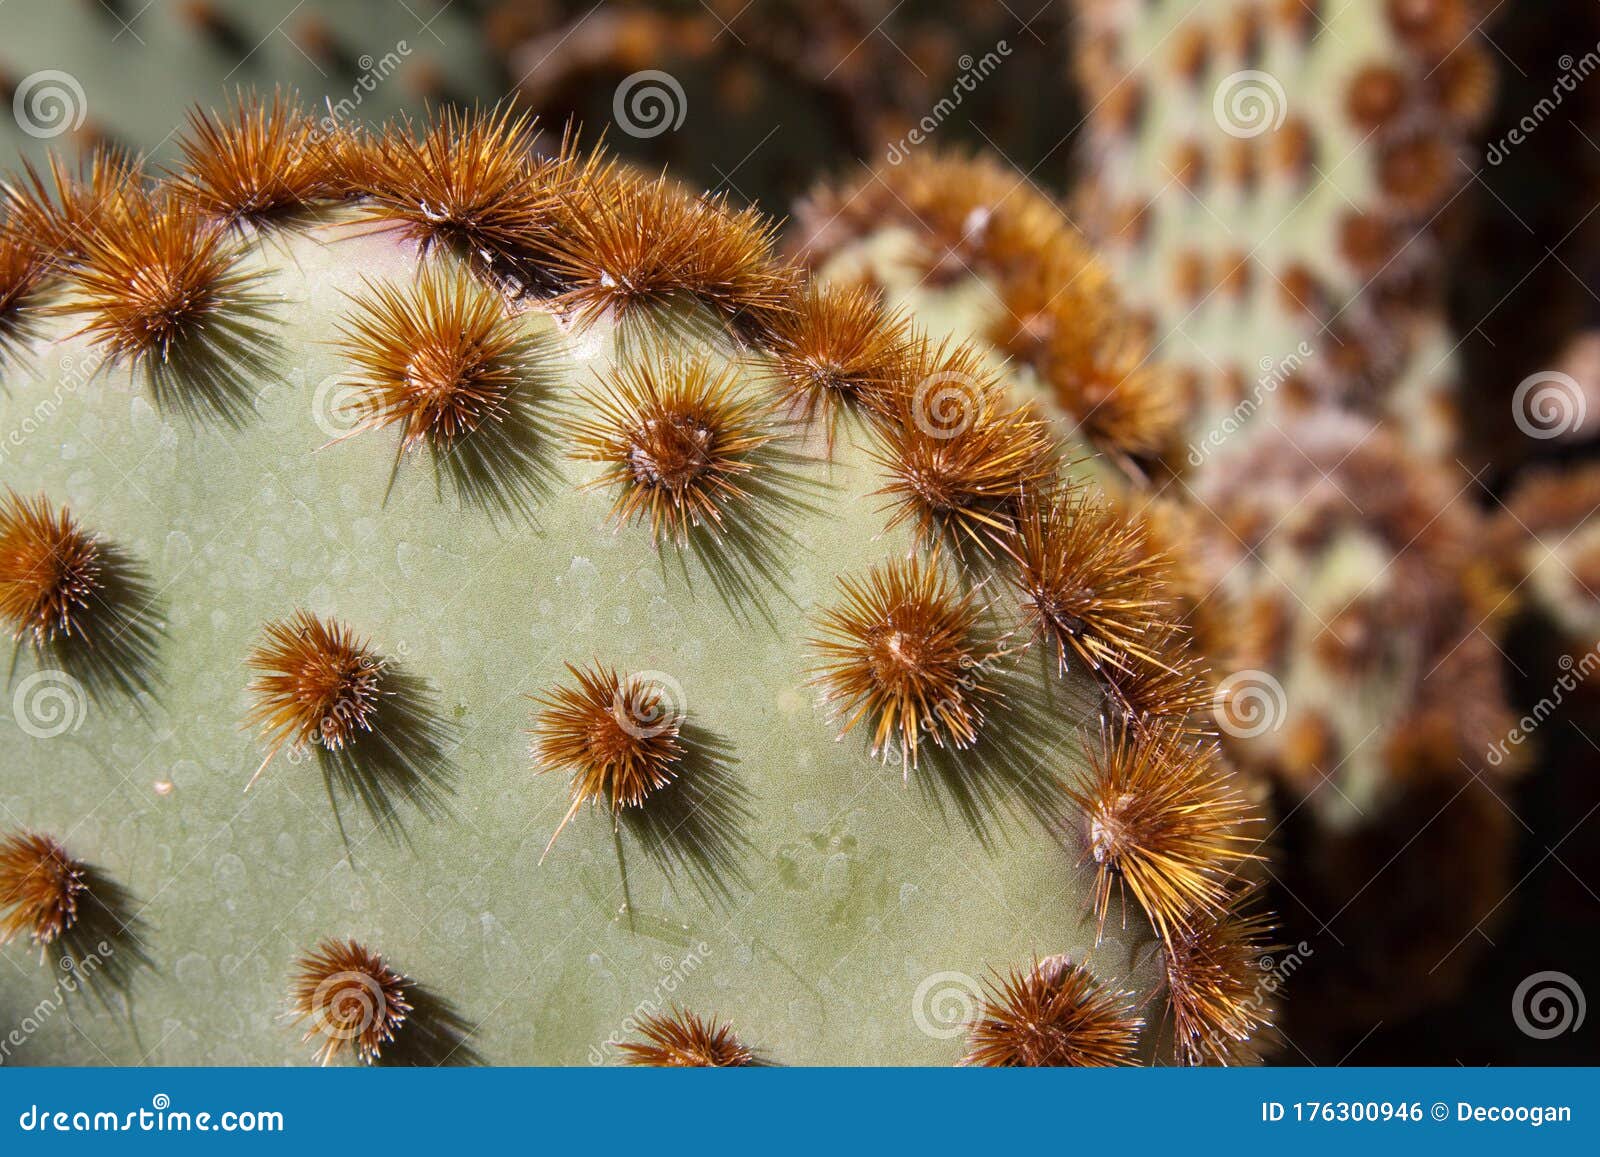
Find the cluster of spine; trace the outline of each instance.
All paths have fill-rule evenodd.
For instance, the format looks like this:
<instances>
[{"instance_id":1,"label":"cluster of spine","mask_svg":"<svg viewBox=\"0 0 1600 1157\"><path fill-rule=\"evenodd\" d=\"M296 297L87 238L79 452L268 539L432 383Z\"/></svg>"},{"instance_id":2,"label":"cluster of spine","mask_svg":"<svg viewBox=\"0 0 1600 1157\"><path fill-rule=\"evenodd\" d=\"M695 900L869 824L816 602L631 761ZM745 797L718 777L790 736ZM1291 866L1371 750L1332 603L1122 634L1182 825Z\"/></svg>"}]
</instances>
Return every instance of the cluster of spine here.
<instances>
[{"instance_id":1,"label":"cluster of spine","mask_svg":"<svg viewBox=\"0 0 1600 1157\"><path fill-rule=\"evenodd\" d=\"M1405 954L1436 990L1461 974L1465 953L1441 969L1452 945L1496 903L1510 833L1477 772L1505 776L1523 761L1485 758L1510 723L1497 644L1510 621L1514 580L1482 553L1483 517L1454 474L1422 464L1398 431L1328 399L1246 424L1226 447L1175 481L1184 408L1159 351L1134 324L1069 337L1090 350L1095 338L1130 351L1128 366L1106 374L1093 418L1050 352L1048 336L1097 308L1116 309L1121 287L1066 225L1058 211L1023 182L983 163L932 152L816 195L799 216L807 257L834 277L867 279L983 338L992 356L1006 356L1076 436L1124 469L1103 474L1118 532L1095 542L1107 559L1141 557L1146 579L1160 579L1160 599L1140 604L1151 587L1120 562L1115 583L1093 583L1098 604L1117 607L1118 626L1054 640L1059 659L1106 671L1119 699L1180 729L1222 725L1229 754L1275 787L1303 845L1316 848L1292 887L1339 911L1419 824L1454 807L1448 822L1477 832L1484 852L1465 873L1428 862L1435 884L1453 897L1449 906L1407 887L1402 919L1357 905L1350 920L1375 918L1394 928L1426 928L1426 948ZM1139 400L1137 415L1172 414L1165 438L1135 438L1104 416L1122 395ZM876 243L884 219L910 236L908 246ZM1344 1007L1382 1017L1386 1006L1359 992ZM1057 605L1055 622L1092 622L1093 610ZM1039 538L1050 514L1038 512L1022 526L1024 544ZM1161 663L1138 659L1144 640L1160 638ZM1060 555L1030 564L1024 551L1024 573L1037 580ZM1121 652L1122 663L1104 664L1100 646ZM1153 391L1174 399L1168 409L1148 404ZM1034 595L1033 606L1048 616L1052 600ZM1172 663L1171 654L1203 656L1203 662ZM1421 920L1418 905L1449 914Z\"/></svg>"},{"instance_id":2,"label":"cluster of spine","mask_svg":"<svg viewBox=\"0 0 1600 1157\"><path fill-rule=\"evenodd\" d=\"M1038 403L1057 439L1094 472L1101 492L1058 494L1028 505L1015 527L1021 591L1062 671L1079 666L1104 680L1108 699L1133 716L1156 719L1179 731L1202 735L1208 726L1209 692L1186 629L1182 556L1155 540L1160 524L1129 509L1128 490L1178 437L1181 412L1172 376L1158 360L1107 271L1051 198L992 160L928 150L897 165L876 167L864 180L820 187L797 211L797 250L833 284L879 294L940 317L953 334L970 334L963 373L971 379L1004 372L1016 392ZM977 306L962 305L976 286ZM958 303L942 310L941 295Z\"/></svg>"},{"instance_id":3,"label":"cluster of spine","mask_svg":"<svg viewBox=\"0 0 1600 1157\"><path fill-rule=\"evenodd\" d=\"M1035 405L1014 396L974 344L932 339L865 288L815 283L775 253L773 227L759 216L563 142L544 153L530 121L496 111L326 134L288 99L242 97L226 112L193 117L177 170L151 182L134 162L103 152L77 172L57 162L2 187L8 268L20 271L0 317L27 358L29 334L60 319L198 439L222 438L252 422L248 367L285 303L263 291L257 259L291 230L384 231L411 248L418 270L409 285L362 284L337 329L356 399L353 438L392 437L398 473L420 451L465 503L527 514L545 485L532 449L554 442L609 499L612 526L744 583L782 584L760 565L760 537L794 467L860 446L877 479L883 529L912 548L840 578L830 604L810 609L810 686L840 740L858 729L910 779L936 761L1026 742L995 719L1026 656L1045 651L1049 681L1081 674L1102 691L1097 711L1052 726L1086 729L1087 776L1046 774L1061 843L1093 865L1092 909L1102 935L1140 911L1160 937L1165 981L1140 1003L1081 962L1052 957L998 977L971 1029L970 1063L1121 1063L1152 1054L1142 1022L1173 1024L1172 1055L1188 1063L1250 1061L1273 1013L1253 992L1250 965L1268 931L1245 877L1257 816L1193 714L1191 664L1144 540L1067 470L1068 445ZM346 620L290 606L239 659L264 772L282 752L320 762L330 796L353 795L380 824L393 819L394 789L419 804L443 789L438 724L418 704L429 688ZM160 694L142 668L158 656L168 629L127 593L147 565L54 496L15 480L0 509L0 610L20 649L69 669L110 669L112 695ZM699 776L710 740L652 676L577 655L565 681L530 693L533 770L569 779L571 806L556 835L588 805L617 825L662 808L675 785ZM324 1062L343 1053L374 1063L409 1042L445 1040L437 999L370 945L337 937L311 947L295 964L288 1003ZM0 858L4 938L25 932L41 945L70 936L94 882L56 839L22 832ZM553 358L514 323L530 310L553 315L575 337L611 325L640 351L555 408L540 408L528 381ZM1040 302L1040 360L1066 397L1109 388L1101 364L1128 341L1109 299L1074 317ZM725 1024L683 1011L651 1021L626 1056L645 1063L748 1063L756 1059ZM1011 234L966 215L944 223L999 260L1045 242L1070 261L1064 234L1038 216ZM1106 449L1131 454L1150 444L1139 410L1159 393L1153 377L1113 428L1082 419ZM759 371L760 393L738 388L716 349ZM693 343L709 318L711 345Z\"/></svg>"},{"instance_id":4,"label":"cluster of spine","mask_svg":"<svg viewBox=\"0 0 1600 1157\"><path fill-rule=\"evenodd\" d=\"M972 336L1025 368L1052 405L1074 421L1065 435L1120 466L1131 466L1135 458L1157 458L1175 447L1183 417L1174 376L1152 360L1147 334L1086 242L1066 224L1056 203L996 159L951 154L929 149L896 163L879 165L863 180L817 190L797 210L797 248L809 264L818 265L860 240L898 226L914 238L904 273L920 287L942 288L980 278L999 301L975 324L983 331Z\"/></svg>"},{"instance_id":5,"label":"cluster of spine","mask_svg":"<svg viewBox=\"0 0 1600 1157\"><path fill-rule=\"evenodd\" d=\"M984 304L950 327L974 335L963 344L962 381L983 380L1004 363L1014 392L1036 399L1059 442L1096 462L1106 489L1054 491L1020 507L1005 545L1033 637L1060 671L1090 673L1103 687L1102 744L1084 784L1068 791L1082 816L1086 855L1100 866L1093 905L1102 926L1113 889L1133 896L1163 941L1177 1058L1189 1063L1251 1060L1271 1011L1264 1001L1251 1008L1244 969L1233 972L1229 999L1199 999L1186 963L1238 937L1244 953L1263 950L1269 923L1255 914L1247 867L1259 838L1249 819L1256 811L1216 749L1207 674L1189 639L1173 558L1154 541L1152 523L1129 510L1119 493L1171 441L1179 414L1169 374L1151 360L1147 341L1102 267L1054 202L996 162L930 151L877 169L860 182L820 187L799 209L796 249L844 292L877 292L902 301L981 284ZM1031 971L999 976L972 1057L989 1057L1029 1018L1001 1011L1047 1007L1075 984L1069 965L1048 960Z\"/></svg>"}]
</instances>

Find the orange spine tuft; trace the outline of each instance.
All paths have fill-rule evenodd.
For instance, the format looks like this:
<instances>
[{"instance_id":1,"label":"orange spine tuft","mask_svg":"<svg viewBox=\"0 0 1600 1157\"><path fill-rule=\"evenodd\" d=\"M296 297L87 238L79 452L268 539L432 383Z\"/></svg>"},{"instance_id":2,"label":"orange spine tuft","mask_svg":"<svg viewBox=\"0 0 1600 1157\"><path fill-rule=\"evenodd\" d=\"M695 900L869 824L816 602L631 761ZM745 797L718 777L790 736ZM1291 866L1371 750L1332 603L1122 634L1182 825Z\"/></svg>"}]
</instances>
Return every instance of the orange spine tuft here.
<instances>
[{"instance_id":1,"label":"orange spine tuft","mask_svg":"<svg viewBox=\"0 0 1600 1157\"><path fill-rule=\"evenodd\" d=\"M312 952L298 959L290 993L290 1014L296 1023L311 1022L302 1039L305 1043L320 1037L315 1056L323 1066L345 1051L369 1066L380 1059L383 1047L393 1041L413 1010L407 998L408 978L387 965L382 956L352 939L344 941L323 940Z\"/></svg>"},{"instance_id":2,"label":"orange spine tuft","mask_svg":"<svg viewBox=\"0 0 1600 1157\"><path fill-rule=\"evenodd\" d=\"M1025 971L1018 969L994 978L983 997L977 1018L969 1028L968 1049L962 1063L971 1066L998 1067L1106 1067L1133 1064L1143 1020L1135 1014L1127 994L1102 987L1087 969L1064 956L1052 956Z\"/></svg>"},{"instance_id":3,"label":"orange spine tuft","mask_svg":"<svg viewBox=\"0 0 1600 1157\"><path fill-rule=\"evenodd\" d=\"M25 933L36 947L47 947L72 928L77 919L80 899L87 891L84 865L70 857L59 841L43 834L25 831L12 834L0 841L0 946Z\"/></svg>"},{"instance_id":4,"label":"orange spine tuft","mask_svg":"<svg viewBox=\"0 0 1600 1157\"><path fill-rule=\"evenodd\" d=\"M820 623L823 634L810 643L820 658L811 682L822 689L824 702L837 708L842 717L841 738L865 719L872 728L872 752L886 761L898 741L908 771L917 765L921 741L926 737L940 747L966 748L976 743L986 704L996 693L984 676L983 664L1001 654L999 642L986 636L980 625L984 610L974 589L958 594L953 583L936 567L911 558L874 569L864 579L842 578L843 603L823 613Z\"/></svg>"},{"instance_id":5,"label":"orange spine tuft","mask_svg":"<svg viewBox=\"0 0 1600 1157\"><path fill-rule=\"evenodd\" d=\"M755 1063L754 1053L740 1042L730 1025L712 1019L707 1021L686 1010L674 1008L668 1013L651 1014L641 1021L639 1030L643 1041L623 1043L619 1046L627 1063L636 1066L674 1067L746 1067Z\"/></svg>"},{"instance_id":6,"label":"orange spine tuft","mask_svg":"<svg viewBox=\"0 0 1600 1157\"><path fill-rule=\"evenodd\" d=\"M55 509L43 494L28 500L8 489L0 500L0 622L9 628L15 640L26 640L37 648L84 633L80 621L100 588L101 565L100 550L94 538L83 530L65 507Z\"/></svg>"},{"instance_id":7,"label":"orange spine tuft","mask_svg":"<svg viewBox=\"0 0 1600 1157\"><path fill-rule=\"evenodd\" d=\"M1100 751L1092 754L1088 781L1065 791L1081 813L1088 858L1097 866L1093 910L1102 933L1115 884L1128 888L1160 937L1168 938L1198 918L1213 919L1225 909L1240 867L1251 858L1256 812L1234 785L1230 771L1211 744L1192 744L1176 733L1118 727L1110 729Z\"/></svg>"},{"instance_id":8,"label":"orange spine tuft","mask_svg":"<svg viewBox=\"0 0 1600 1157\"><path fill-rule=\"evenodd\" d=\"M582 400L593 413L570 421L574 458L603 464L605 469L589 486L616 489L611 513L620 525L637 520L648 522L654 542L671 541L684 546L696 528L719 532L752 497L748 484L762 465L760 453L774 439L768 425L771 404L754 396L741 398L737 367L716 368L708 358L681 359L660 353L624 365L597 391L590 391Z\"/></svg>"}]
</instances>

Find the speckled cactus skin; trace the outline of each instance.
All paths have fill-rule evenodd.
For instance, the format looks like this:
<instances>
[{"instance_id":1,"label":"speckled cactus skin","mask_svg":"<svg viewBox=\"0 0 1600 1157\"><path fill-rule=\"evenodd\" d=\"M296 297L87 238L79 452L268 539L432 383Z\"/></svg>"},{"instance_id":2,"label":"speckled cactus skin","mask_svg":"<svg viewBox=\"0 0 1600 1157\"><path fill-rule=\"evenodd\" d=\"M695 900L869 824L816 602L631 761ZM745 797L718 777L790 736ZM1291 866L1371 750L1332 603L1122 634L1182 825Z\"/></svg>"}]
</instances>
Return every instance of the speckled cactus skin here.
<instances>
[{"instance_id":1,"label":"speckled cactus skin","mask_svg":"<svg viewBox=\"0 0 1600 1157\"><path fill-rule=\"evenodd\" d=\"M674 1001L730 1019L748 1043L778 1063L954 1063L963 1044L944 1013L923 1006L951 984L1063 950L1123 988L1154 994L1152 946L1139 915L1114 909L1098 948L1085 902L1090 872L1050 816L1050 778L1077 776L1101 710L1100 691L1078 677L1060 680L1040 650L1007 661L1012 706L994 717L978 750L902 772L872 760L859 733L841 740L806 679L815 610L837 599L836 579L912 549L904 532L889 533L859 428L840 440L831 465L805 440L792 484L804 507L778 510L758 530L774 577L726 599L703 563L608 520L609 494L578 489L593 468L568 462L561 433L539 446L542 497L528 519L461 504L421 456L396 464L392 430L340 436L339 387L349 367L333 343L363 280L408 282L419 268L416 249L385 234L362 235L333 210L329 218L248 241L246 262L263 275L270 360L247 382L254 403L237 428L159 410L142 384L55 318L6 365L0 429L27 431L5 448L4 484L49 495L137 561L154 592L159 658L148 693L86 697L61 735L30 735L8 710L0 803L9 824L48 830L127 889L149 966L105 1009L87 1001L47 1020L7 1060L19 1063L305 1063L310 1052L283 1018L290 961L321 937L358 936L452 1007L470 1033L454 1060L566 1064L611 1061L642 1007ZM340 617L427 690L418 703L445 736L450 789L434 815L396 799L402 834L384 831L348 796L332 808L315 763L279 756L246 796L263 747L241 724L249 706L245 660L264 623L300 608ZM636 828L585 807L539 861L570 800L564 777L530 770L527 695L562 681L564 663L594 660L669 674L681 687L688 720L727 754L722 772L702 779L725 807L726 830L649 850ZM691 341L682 323L647 314L624 350L608 320L585 329L525 302L517 322L540 347L537 407L549 419L577 405L579 390L653 339ZM13 942L0 969L0 1016L18 1020L52 985L32 948ZM695 327L716 359L735 357L733 341L714 324ZM759 389L760 354L743 350L741 389ZM40 667L22 652L7 686L15 694Z\"/></svg>"},{"instance_id":2,"label":"speckled cactus skin","mask_svg":"<svg viewBox=\"0 0 1600 1157\"><path fill-rule=\"evenodd\" d=\"M1088 123L1093 176L1083 191L1084 220L1136 303L1147 309L1161 340L1160 355L1188 373L1193 407L1185 456L1198 467L1257 412L1275 415L1327 403L1391 422L1409 444L1432 456L1446 455L1454 439L1452 346L1438 288L1449 237L1452 195L1469 172L1457 159L1494 96L1494 65L1473 29L1478 17L1472 3L1414 4L1384 0L1198 3L1194 0L1082 0L1078 70L1093 108ZM1443 9L1426 34L1402 31L1400 10Z\"/></svg>"}]
</instances>

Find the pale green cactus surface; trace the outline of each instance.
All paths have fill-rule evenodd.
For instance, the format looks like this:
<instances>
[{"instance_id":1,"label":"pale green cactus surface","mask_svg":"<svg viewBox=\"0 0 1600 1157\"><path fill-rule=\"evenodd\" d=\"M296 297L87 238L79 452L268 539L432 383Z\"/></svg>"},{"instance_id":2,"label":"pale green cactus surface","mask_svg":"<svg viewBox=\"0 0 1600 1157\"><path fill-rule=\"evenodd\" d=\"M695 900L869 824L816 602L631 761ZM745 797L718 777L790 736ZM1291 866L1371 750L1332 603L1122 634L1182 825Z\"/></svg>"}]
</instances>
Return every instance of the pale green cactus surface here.
<instances>
[{"instance_id":1,"label":"pale green cactus surface","mask_svg":"<svg viewBox=\"0 0 1600 1157\"><path fill-rule=\"evenodd\" d=\"M409 287L420 274L416 248L337 209L240 241L259 301L259 346L224 371L242 392L229 419L157 400L143 371L114 363L72 317L45 316L6 361L0 402L1 480L20 495L44 494L120 555L152 653L120 686L64 673L50 655L21 643L7 683L0 812L6 827L45 831L128 893L106 947L135 963L125 986L97 985L54 1015L34 1016L59 980L24 937L0 950L0 1019L38 1022L7 1063L305 1064L313 1051L287 1016L293 961L324 938L355 937L427 990L438 1059L545 1064L611 1063L644 1014L676 1004L730 1021L747 1044L775 1063L953 1064L982 979L1060 952L1084 962L1159 1025L1158 951L1132 901L1115 894L1100 945L1088 902L1093 866L1064 831L1058 780L1075 781L1100 730L1101 691L1025 640L999 582L989 582L996 636L1016 631L989 679L1002 690L970 751L932 748L910 769L873 758L866 724L845 735L813 683L818 611L840 601L839 579L920 550L907 527L889 530L882 476L863 425L847 423L829 461L818 432L771 419L784 456L750 498L739 534L654 545L648 525L617 523L597 466L573 459L571 430L620 366L704 359L735 374L740 396L767 389L766 356L709 319L654 312L580 322L536 301L507 306L530 348L508 432L518 447L488 488L464 489L426 453L401 453L399 432L359 425L341 333L374 285ZM324 755L282 750L245 793L268 750L250 727L249 657L267 623L300 611L337 618L384 656L384 673L408 688L381 707L373 735L405 725L408 756L392 776L330 773ZM534 696L571 681L565 665L594 663L653 675L682 714L692 757L645 817L584 805L543 856L571 803L566 775L535 773L528 736Z\"/></svg>"}]
</instances>

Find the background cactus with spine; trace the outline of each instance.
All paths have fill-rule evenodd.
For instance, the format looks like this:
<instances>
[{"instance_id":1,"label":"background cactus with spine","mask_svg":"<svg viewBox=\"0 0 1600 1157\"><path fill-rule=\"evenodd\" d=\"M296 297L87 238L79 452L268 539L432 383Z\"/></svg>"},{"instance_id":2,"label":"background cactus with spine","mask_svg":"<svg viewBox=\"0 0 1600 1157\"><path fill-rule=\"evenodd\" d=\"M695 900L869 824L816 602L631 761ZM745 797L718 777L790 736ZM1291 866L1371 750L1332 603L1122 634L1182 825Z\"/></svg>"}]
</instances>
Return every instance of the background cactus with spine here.
<instances>
[{"instance_id":1,"label":"background cactus with spine","mask_svg":"<svg viewBox=\"0 0 1600 1157\"><path fill-rule=\"evenodd\" d=\"M1229 752L1274 782L1284 820L1280 884L1342 947L1339 965L1309 970L1293 1036L1311 1048L1437 1000L1460 986L1482 931L1508 894L1514 825L1501 791L1527 758L1490 758L1512 723L1501 658L1527 575L1486 554L1488 485L1462 462L1455 337L1446 314L1446 274L1475 167L1474 130L1492 110L1498 66L1484 35L1490 6L1455 0L1200 4L1184 1L1131 4L1082 0L1078 69L1088 97L1094 176L1081 191L1085 225L1160 338L1155 356L1180 369L1187 399L1185 428L1154 506L1167 545L1184 550L1183 583L1196 635L1220 677Z\"/></svg>"},{"instance_id":2,"label":"background cactus with spine","mask_svg":"<svg viewBox=\"0 0 1600 1157\"><path fill-rule=\"evenodd\" d=\"M885 308L869 289L816 283L778 257L765 219L534 133L505 111L322 134L286 101L246 98L192 127L183 168L157 181L109 160L54 189L25 179L7 184L0 607L15 641L0 889L7 939L0 1008L34 1008L59 959L99 997L40 1025L16 1059L59 1062L494 1061L656 1061L1079 1063L1253 1059L1274 1015L1254 964L1272 935L1248 880L1259 810L1216 753L1189 698L1139 699L1139 685L1192 680L1157 561L1049 416L979 348ZM1065 244L1054 218L1031 223L1037 244Z\"/></svg>"}]
</instances>

